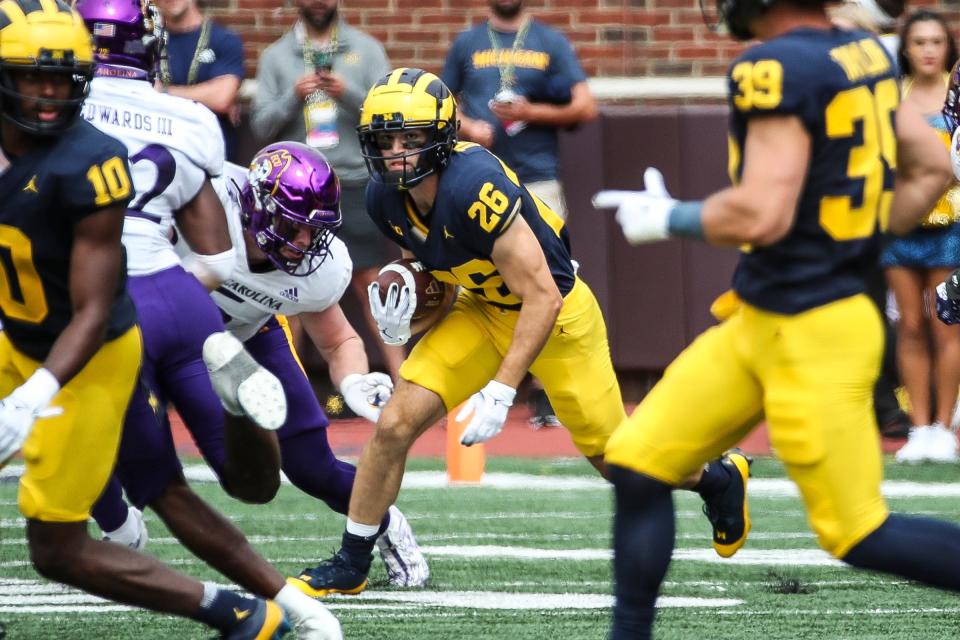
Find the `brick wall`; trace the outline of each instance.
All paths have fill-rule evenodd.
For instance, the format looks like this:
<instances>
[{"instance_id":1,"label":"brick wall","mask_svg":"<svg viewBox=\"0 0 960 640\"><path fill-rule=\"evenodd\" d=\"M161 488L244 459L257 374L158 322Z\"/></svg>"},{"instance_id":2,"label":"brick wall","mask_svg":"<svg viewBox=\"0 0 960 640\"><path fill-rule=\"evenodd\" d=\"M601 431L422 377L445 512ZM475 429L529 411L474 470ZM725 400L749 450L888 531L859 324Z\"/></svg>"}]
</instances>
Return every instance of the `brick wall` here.
<instances>
[{"instance_id":1,"label":"brick wall","mask_svg":"<svg viewBox=\"0 0 960 640\"><path fill-rule=\"evenodd\" d=\"M534 15L562 30L574 44L589 76L694 76L722 75L728 63L741 49L727 37L712 33L704 24L698 0L527 0L525 4ZM350 23L369 32L384 43L391 60L396 65L418 66L437 72L441 68L448 45L459 30L485 19L486 0L340 0L341 11ZM246 45L248 77L254 77L258 53L282 34L295 21L295 10L274 0L200 0L202 6L215 18L239 32ZM913 0L912 6L933 6L943 11L952 24L960 24L960 3L956 0ZM713 10L716 0L703 0Z\"/></svg>"}]
</instances>

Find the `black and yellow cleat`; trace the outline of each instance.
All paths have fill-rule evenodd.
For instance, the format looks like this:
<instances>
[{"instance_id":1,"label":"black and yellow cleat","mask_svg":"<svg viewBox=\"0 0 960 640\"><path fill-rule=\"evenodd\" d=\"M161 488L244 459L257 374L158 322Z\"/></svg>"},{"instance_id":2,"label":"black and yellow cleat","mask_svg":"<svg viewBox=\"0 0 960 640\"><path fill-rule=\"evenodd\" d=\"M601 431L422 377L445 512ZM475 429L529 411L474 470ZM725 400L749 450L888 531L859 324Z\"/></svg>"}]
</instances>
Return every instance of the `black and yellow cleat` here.
<instances>
[{"instance_id":1,"label":"black and yellow cleat","mask_svg":"<svg viewBox=\"0 0 960 640\"><path fill-rule=\"evenodd\" d=\"M271 600L253 600L256 606L249 608L234 608L234 614L236 618L236 626L229 631L225 631L220 638L224 640L280 640L292 629L280 606Z\"/></svg>"},{"instance_id":2,"label":"black and yellow cleat","mask_svg":"<svg viewBox=\"0 0 960 640\"><path fill-rule=\"evenodd\" d=\"M287 582L312 598L320 598L335 593L354 595L361 593L368 585L367 574L353 567L345 552L340 550L332 558L325 560L315 567L304 569L299 576L287 578Z\"/></svg>"},{"instance_id":3,"label":"black and yellow cleat","mask_svg":"<svg viewBox=\"0 0 960 640\"><path fill-rule=\"evenodd\" d=\"M717 554L725 558L732 557L745 543L751 527L747 494L747 486L751 465L753 460L738 449L731 449L722 456L718 462L730 473L730 483L725 490L705 502L703 509L712 526L713 532L713 546Z\"/></svg>"}]
</instances>

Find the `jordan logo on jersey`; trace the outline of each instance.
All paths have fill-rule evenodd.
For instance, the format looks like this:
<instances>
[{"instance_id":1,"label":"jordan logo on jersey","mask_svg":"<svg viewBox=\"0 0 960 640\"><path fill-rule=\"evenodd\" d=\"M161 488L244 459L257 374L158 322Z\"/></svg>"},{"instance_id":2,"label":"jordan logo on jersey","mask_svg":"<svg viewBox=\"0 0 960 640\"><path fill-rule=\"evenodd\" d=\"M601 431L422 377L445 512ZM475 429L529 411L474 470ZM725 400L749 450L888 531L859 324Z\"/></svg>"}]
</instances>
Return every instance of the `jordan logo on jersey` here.
<instances>
[{"instance_id":1,"label":"jordan logo on jersey","mask_svg":"<svg viewBox=\"0 0 960 640\"><path fill-rule=\"evenodd\" d=\"M36 183L37 175L33 175L23 189L24 193L25 192L39 193L38 188Z\"/></svg>"},{"instance_id":2,"label":"jordan logo on jersey","mask_svg":"<svg viewBox=\"0 0 960 640\"><path fill-rule=\"evenodd\" d=\"M294 302L299 302L298 291L297 287L292 287L287 289L281 290L279 295L285 298Z\"/></svg>"}]
</instances>

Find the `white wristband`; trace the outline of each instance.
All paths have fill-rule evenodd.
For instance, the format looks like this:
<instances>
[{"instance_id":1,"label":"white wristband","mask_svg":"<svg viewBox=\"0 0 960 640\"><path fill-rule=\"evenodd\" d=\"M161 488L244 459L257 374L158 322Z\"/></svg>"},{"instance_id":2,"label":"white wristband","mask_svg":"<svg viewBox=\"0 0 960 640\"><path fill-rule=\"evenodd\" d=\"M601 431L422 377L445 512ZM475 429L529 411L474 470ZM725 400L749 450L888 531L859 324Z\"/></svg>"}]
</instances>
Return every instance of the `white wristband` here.
<instances>
[{"instance_id":1,"label":"white wristband","mask_svg":"<svg viewBox=\"0 0 960 640\"><path fill-rule=\"evenodd\" d=\"M12 395L35 411L39 411L46 408L61 388L59 382L51 372L44 368L39 368L19 387L13 391Z\"/></svg>"},{"instance_id":2,"label":"white wristband","mask_svg":"<svg viewBox=\"0 0 960 640\"><path fill-rule=\"evenodd\" d=\"M509 407L512 406L516 393L516 389L492 379L485 387L484 391L488 392L494 399Z\"/></svg>"},{"instance_id":3,"label":"white wristband","mask_svg":"<svg viewBox=\"0 0 960 640\"><path fill-rule=\"evenodd\" d=\"M356 373L352 373L344 377L341 381L339 388L341 394L344 394L346 389L354 384L358 380L363 379L363 374Z\"/></svg>"},{"instance_id":4,"label":"white wristband","mask_svg":"<svg viewBox=\"0 0 960 640\"><path fill-rule=\"evenodd\" d=\"M214 288L229 278L233 271L237 260L236 249L232 247L226 251L211 255L192 253L182 259L182 265L184 269L193 275L209 289Z\"/></svg>"}]
</instances>

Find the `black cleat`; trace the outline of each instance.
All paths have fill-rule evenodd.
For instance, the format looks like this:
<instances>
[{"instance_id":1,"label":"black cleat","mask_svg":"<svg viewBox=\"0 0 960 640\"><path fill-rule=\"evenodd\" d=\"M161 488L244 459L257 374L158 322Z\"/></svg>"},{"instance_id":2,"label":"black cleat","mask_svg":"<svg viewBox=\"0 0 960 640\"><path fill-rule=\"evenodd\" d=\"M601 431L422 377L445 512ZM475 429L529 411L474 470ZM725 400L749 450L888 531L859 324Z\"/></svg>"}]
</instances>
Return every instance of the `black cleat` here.
<instances>
[{"instance_id":1,"label":"black cleat","mask_svg":"<svg viewBox=\"0 0 960 640\"><path fill-rule=\"evenodd\" d=\"M713 527L713 546L717 554L726 558L732 557L745 543L751 527L746 489L752 460L739 449L731 449L719 458L719 463L725 467L730 475L730 483L724 491L709 499L705 499L703 510Z\"/></svg>"},{"instance_id":2,"label":"black cleat","mask_svg":"<svg viewBox=\"0 0 960 640\"><path fill-rule=\"evenodd\" d=\"M294 586L310 597L318 598L337 593L352 595L360 594L368 585L367 574L353 567L344 551L340 550L332 558L322 561L317 567L304 569L298 577L286 579L288 583Z\"/></svg>"}]
</instances>

